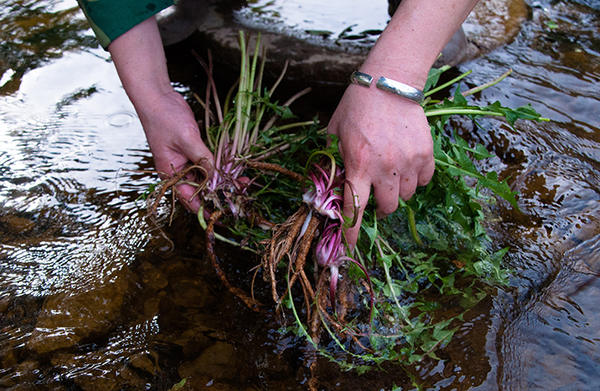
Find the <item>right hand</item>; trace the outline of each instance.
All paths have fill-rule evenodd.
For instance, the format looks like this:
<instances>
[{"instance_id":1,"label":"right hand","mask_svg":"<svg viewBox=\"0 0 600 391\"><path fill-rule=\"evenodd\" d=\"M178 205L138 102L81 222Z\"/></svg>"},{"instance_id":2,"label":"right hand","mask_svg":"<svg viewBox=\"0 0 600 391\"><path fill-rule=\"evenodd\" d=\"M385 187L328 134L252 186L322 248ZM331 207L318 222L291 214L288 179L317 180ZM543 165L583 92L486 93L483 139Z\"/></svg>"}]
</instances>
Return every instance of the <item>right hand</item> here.
<instances>
[{"instance_id":1,"label":"right hand","mask_svg":"<svg viewBox=\"0 0 600 391\"><path fill-rule=\"evenodd\" d=\"M406 200L412 196L417 186L427 184L434 173L433 144L429 127L422 108L413 102L377 89L351 85L346 91L328 126L328 131L340 138L340 149L346 170L346 177L355 187L360 207L357 224L346 231L346 238L351 249L355 246L360 228L361 219L372 187L377 206L377 217L383 217L397 209L399 197ZM430 68L447 43L458 29L478 0L403 0L359 70L374 77L384 76L422 90ZM353 216L355 200L346 187L344 194L344 208L347 216Z\"/></svg>"},{"instance_id":2,"label":"right hand","mask_svg":"<svg viewBox=\"0 0 600 391\"><path fill-rule=\"evenodd\" d=\"M429 182L434 172L433 143L429 126L421 106L402 98L374 88L350 85L346 91L328 126L328 132L338 136L340 152L344 161L346 179L353 184L356 194L352 193L347 185L344 194L344 214L353 218L355 211L355 204L359 206L357 223L346 230L345 234L349 247L354 248L358 237L363 214L369 198L371 187L377 204L377 217L382 218L394 212L399 204L399 197L407 201L414 193L417 186L424 186Z\"/></svg>"},{"instance_id":3,"label":"right hand","mask_svg":"<svg viewBox=\"0 0 600 391\"><path fill-rule=\"evenodd\" d=\"M213 155L203 142L201 138L199 128L192 111L188 104L178 92L173 90L146 102L142 109L138 111L153 156L156 169L159 173L169 176L181 170L190 163L199 164L206 169L208 175L212 172L213 164ZM191 198L198 188L188 184L180 184L177 189L179 199L190 211L197 212L200 206L200 201L198 197ZM200 181L204 178L194 178Z\"/></svg>"}]
</instances>

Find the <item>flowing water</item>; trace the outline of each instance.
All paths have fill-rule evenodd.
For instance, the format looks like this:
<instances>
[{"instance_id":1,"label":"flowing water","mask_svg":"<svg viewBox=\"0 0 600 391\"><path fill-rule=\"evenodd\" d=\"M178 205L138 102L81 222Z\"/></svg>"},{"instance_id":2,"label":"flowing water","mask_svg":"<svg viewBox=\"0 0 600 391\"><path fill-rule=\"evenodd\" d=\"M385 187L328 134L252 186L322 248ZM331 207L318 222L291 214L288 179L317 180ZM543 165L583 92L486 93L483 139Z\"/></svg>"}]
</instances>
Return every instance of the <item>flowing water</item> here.
<instances>
[{"instance_id":1,"label":"flowing water","mask_svg":"<svg viewBox=\"0 0 600 391\"><path fill-rule=\"evenodd\" d=\"M310 374L302 359L304 340L280 335L273 320L259 317L244 307L223 288L204 256L204 238L192 216L178 209L166 234L174 240L174 250L145 219L140 196L156 178L140 172L153 166L139 121L119 82L107 53L97 47L74 0L4 0L0 7L0 387L15 390L168 390L185 378L185 389L254 390L304 390ZM530 102L550 123L518 123L515 130L496 120L481 120L482 131L464 127L464 136L483 143L499 156L485 166L509 177L514 190L519 190L520 213L502 205L495 209L489 232L499 247L510 246L506 261L512 272L511 285L489 297L461 327L450 344L440 351L438 363L357 374L323 363L318 374L322 389L375 390L405 389L454 390L600 390L600 280L600 21L600 6L594 1L530 0L530 15L515 40L483 57L460 66L460 71L475 70L466 82L469 86L486 82L512 67L510 78L474 97L480 105L497 100L513 108ZM256 2L264 12L277 12L293 23L307 23L301 28L339 32L349 25L328 24L327 12L343 13L322 8L284 1ZM358 30L380 29L385 20L361 25ZM220 259L245 258L223 247ZM253 266L240 261L241 274ZM179 73L190 72L185 65L178 64ZM178 86L184 94L190 87L182 84Z\"/></svg>"}]
</instances>

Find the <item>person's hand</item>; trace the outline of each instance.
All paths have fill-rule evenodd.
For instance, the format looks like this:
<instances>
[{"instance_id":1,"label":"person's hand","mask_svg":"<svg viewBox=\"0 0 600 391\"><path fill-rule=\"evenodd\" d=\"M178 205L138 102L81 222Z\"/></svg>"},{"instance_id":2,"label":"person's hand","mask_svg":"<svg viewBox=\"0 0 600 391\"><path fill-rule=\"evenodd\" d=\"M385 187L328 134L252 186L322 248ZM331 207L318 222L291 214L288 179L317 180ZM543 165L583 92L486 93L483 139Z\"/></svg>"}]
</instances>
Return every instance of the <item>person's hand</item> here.
<instances>
[{"instance_id":1,"label":"person's hand","mask_svg":"<svg viewBox=\"0 0 600 391\"><path fill-rule=\"evenodd\" d=\"M188 104L179 93L174 90L170 82L164 50L155 18L152 17L144 21L114 40L108 47L124 87L137 112L145 132L154 160L157 171L167 176L182 170L188 163L201 164L209 175L213 165L213 156L202 141L196 120ZM178 197L187 208L195 212L200 208L200 202L197 197L191 201L191 197L198 188L185 184L177 186Z\"/></svg>"},{"instance_id":2,"label":"person's hand","mask_svg":"<svg viewBox=\"0 0 600 391\"><path fill-rule=\"evenodd\" d=\"M138 112L151 150L154 158L155 167L158 172L169 176L183 169L190 163L198 163L205 169L207 176L212 169L213 161L213 155L203 142L200 135L199 129L192 111L187 103L177 91L173 90L167 93L159 95L151 101L146 103ZM179 199L190 211L197 212L200 206L200 201L198 197L191 198L198 188L188 184L180 184L177 189ZM201 180L204 178L187 178L192 179Z\"/></svg>"},{"instance_id":3,"label":"person's hand","mask_svg":"<svg viewBox=\"0 0 600 391\"><path fill-rule=\"evenodd\" d=\"M344 163L346 179L352 183L355 189L354 195L347 185L344 192L344 211L346 216L354 217L354 204L359 204L358 219L355 225L346 231L346 239L352 249L356 243L364 210L369 198L371 185L377 205L377 218L389 215L397 209L400 197L406 201L414 194L416 187L426 185L430 180L434 172L433 145L429 126L421 106L408 100L377 89L373 86L368 88L351 84L346 91L328 126L328 132L338 137L340 150Z\"/></svg>"},{"instance_id":4,"label":"person's hand","mask_svg":"<svg viewBox=\"0 0 600 391\"><path fill-rule=\"evenodd\" d=\"M434 172L433 145L429 126L421 106L406 99L378 89L373 85L369 88L352 84L346 91L328 126L329 133L337 135L340 141L340 148L346 171L346 177L355 187L359 206L357 223L346 231L346 238L350 247L355 247L364 211L372 185L377 206L377 217L384 217L397 209L400 197L406 200L413 195L417 186L428 184ZM361 67L360 71L376 78L383 76L418 89L423 89L430 68L447 43L458 29L478 0L403 0ZM344 192L344 209L347 216L354 217L355 200L347 185Z\"/></svg>"}]
</instances>

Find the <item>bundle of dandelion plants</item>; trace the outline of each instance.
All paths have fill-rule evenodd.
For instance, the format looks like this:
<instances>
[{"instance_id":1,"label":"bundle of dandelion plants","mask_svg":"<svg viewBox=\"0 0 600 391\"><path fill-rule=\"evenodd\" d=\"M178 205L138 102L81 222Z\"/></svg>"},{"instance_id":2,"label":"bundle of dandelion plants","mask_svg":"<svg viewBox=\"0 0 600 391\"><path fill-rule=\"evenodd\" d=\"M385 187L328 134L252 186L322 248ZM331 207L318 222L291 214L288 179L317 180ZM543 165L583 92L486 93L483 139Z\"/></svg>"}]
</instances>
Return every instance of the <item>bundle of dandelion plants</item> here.
<instances>
[{"instance_id":1,"label":"bundle of dandelion plants","mask_svg":"<svg viewBox=\"0 0 600 391\"><path fill-rule=\"evenodd\" d=\"M241 243L216 234L214 228L217 221L244 237L245 249L261 254L261 261L257 268L270 286L272 298L279 313L289 312L294 331L304 335L318 352L345 367L363 368L386 361L408 363L435 356L435 351L449 341L464 314L498 285L507 282L507 272L501 262L506 249L495 249L484 227L484 206L500 198L517 208L515 194L495 172L481 173L475 161L493 157L482 145L468 145L448 123L452 115L465 115L474 121L481 116L502 116L512 125L517 119L544 120L530 105L515 109L505 108L497 102L485 107L470 105L465 98L502 80L508 73L491 82L463 93L457 88L453 97L439 101L432 100L433 94L458 82L469 73L436 87L439 77L448 67L430 71L423 106L432 131L436 171L429 185L418 190L409 203L399 200L399 210L384 220L378 220L370 207L365 213L356 248L350 253L344 237L344 230L356 223L343 215L342 188L353 188L344 178L343 164L334 139L327 148L325 130L317 130L315 120L276 126L277 120L290 118L289 105L309 90L302 91L280 106L270 100L285 71L269 90L262 85L266 54L259 55L259 39L251 56L245 36L240 32L241 66L239 82L231 88L221 108L212 74L210 56L207 64L201 61L208 75L205 98L196 97L205 109L206 140L215 157L213 173L209 174L197 163L164 182L154 193L149 211L155 213L157 204L167 189L183 181L195 185L202 205L198 213L198 219L207 236L207 250L217 273L225 285L251 308L260 312L265 306L248 293L231 285L216 259L214 247L217 239L237 246ZM273 215L273 203L287 204L287 210L298 210L287 218ZM450 314L440 310L448 297L460 303L460 309ZM190 174L202 179L196 182L189 180ZM296 162L286 168L280 162Z\"/></svg>"}]
</instances>

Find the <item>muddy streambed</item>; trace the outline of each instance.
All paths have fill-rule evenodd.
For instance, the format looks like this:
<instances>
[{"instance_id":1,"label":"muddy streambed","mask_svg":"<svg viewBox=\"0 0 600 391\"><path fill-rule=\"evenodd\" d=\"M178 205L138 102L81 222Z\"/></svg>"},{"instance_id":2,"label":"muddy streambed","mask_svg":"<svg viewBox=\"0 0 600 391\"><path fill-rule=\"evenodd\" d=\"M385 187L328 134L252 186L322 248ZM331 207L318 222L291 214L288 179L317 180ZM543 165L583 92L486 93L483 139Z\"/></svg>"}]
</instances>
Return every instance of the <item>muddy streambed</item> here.
<instances>
[{"instance_id":1,"label":"muddy streambed","mask_svg":"<svg viewBox=\"0 0 600 391\"><path fill-rule=\"evenodd\" d=\"M303 390L310 375L303 359L304 341L279 331L274 320L256 316L225 291L204 256L203 236L194 217L179 209L167 233L175 242L174 252L145 218L138 197L156 179L133 172L153 167L140 124L123 91L107 54L97 47L74 1L5 1L0 4L0 176L0 388L16 390L168 390L186 378L184 389L254 390ZM519 123L515 132L497 120L480 120L484 132L463 121L463 135L483 143L499 157L486 163L486 168L497 170L520 192L521 214L501 204L494 211L489 230L498 248L510 246L506 261L512 272L511 285L482 301L439 355L442 361L362 374L343 372L323 361L318 374L322 390L390 390L395 385L403 389L476 390L595 390L600 388L600 280L600 81L600 7L591 0L565 1L529 1L529 16L515 40L483 57L460 66L460 71L474 70L465 83L474 86L514 68L511 78L473 98L482 105L497 100L510 107L532 103L551 123ZM199 80L201 72L189 54L186 41L168 50L177 87L186 94ZM244 278L256 260L221 245L219 256ZM302 109L328 117L332 107L310 107ZM300 7L296 19L305 21Z\"/></svg>"}]
</instances>

